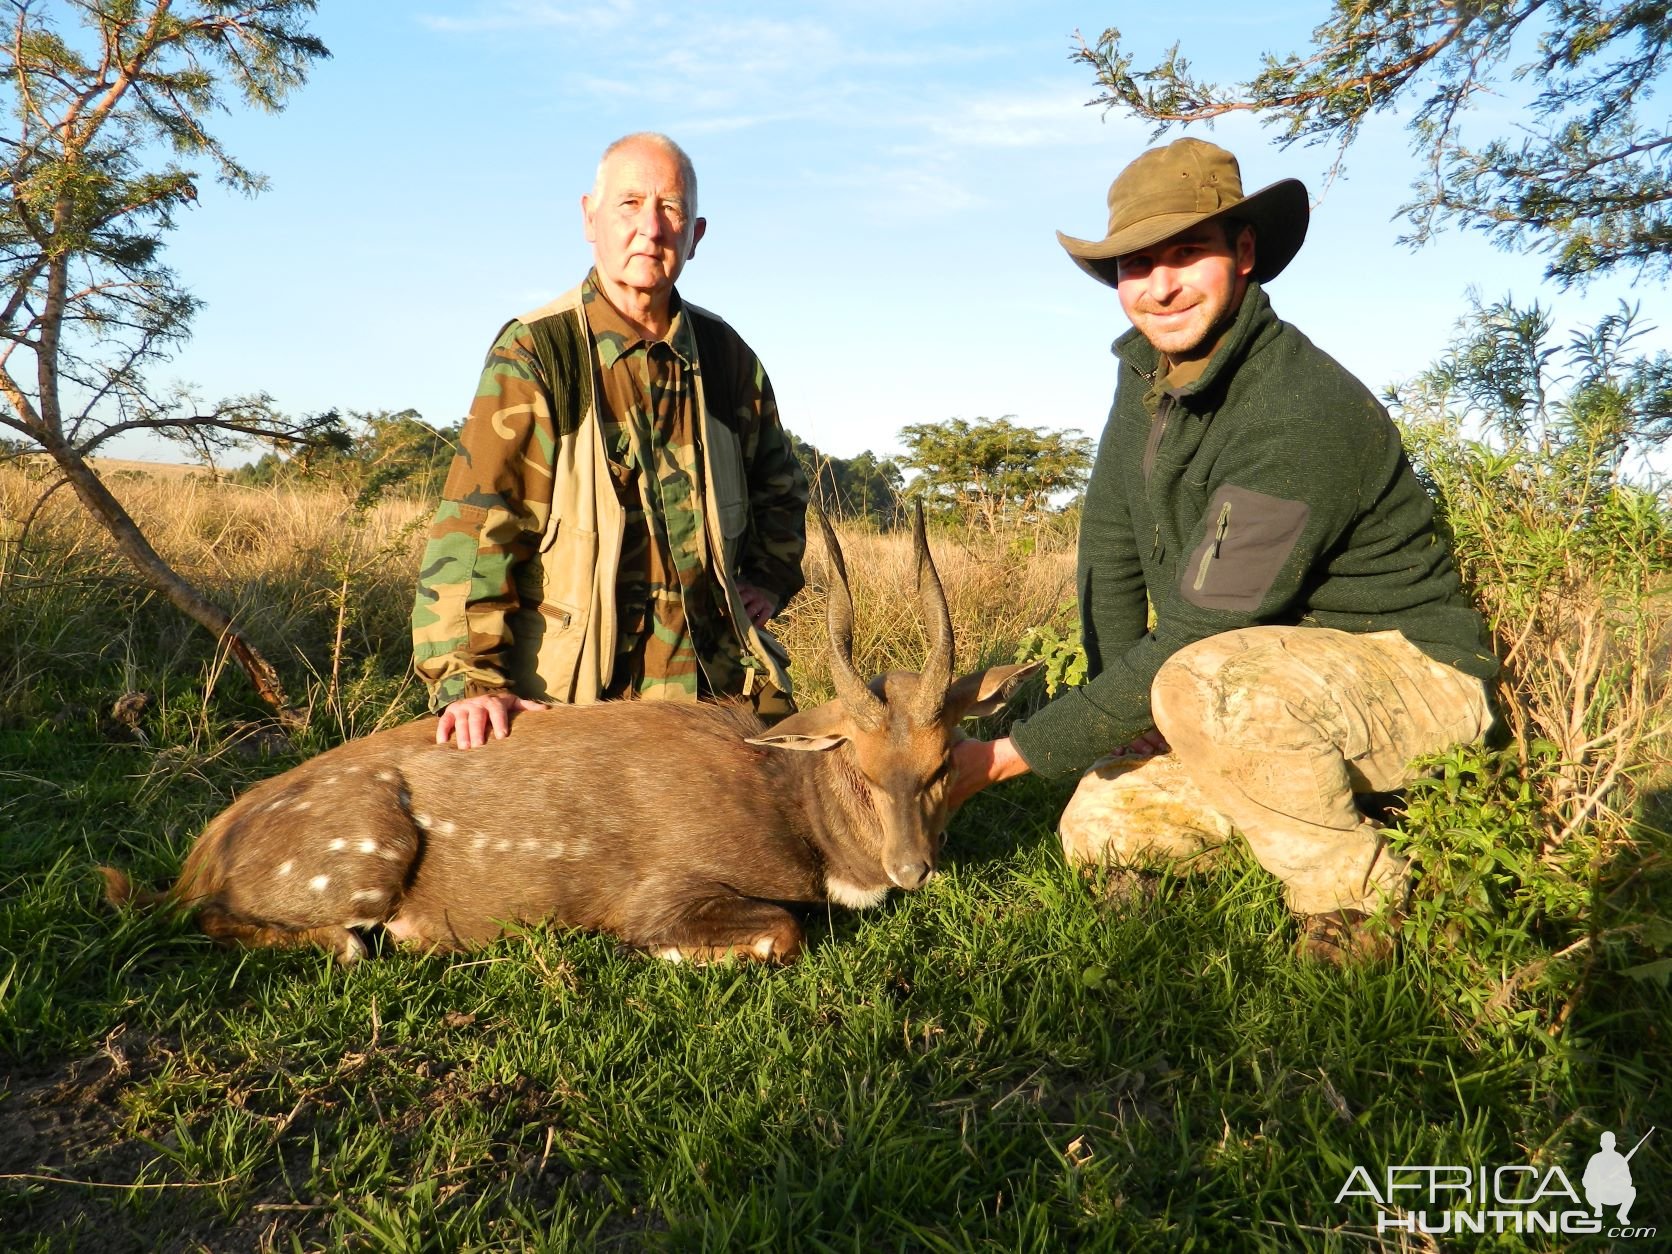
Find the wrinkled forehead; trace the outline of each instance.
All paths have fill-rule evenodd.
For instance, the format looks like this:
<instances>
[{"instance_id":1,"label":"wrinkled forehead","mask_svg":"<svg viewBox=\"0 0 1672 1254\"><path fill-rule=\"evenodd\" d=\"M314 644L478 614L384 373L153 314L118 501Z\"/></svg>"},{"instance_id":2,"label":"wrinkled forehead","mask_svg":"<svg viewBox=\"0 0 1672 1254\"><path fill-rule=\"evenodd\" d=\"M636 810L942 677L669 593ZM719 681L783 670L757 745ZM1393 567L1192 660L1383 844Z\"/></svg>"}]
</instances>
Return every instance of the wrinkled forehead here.
<instances>
[{"instance_id":1,"label":"wrinkled forehead","mask_svg":"<svg viewBox=\"0 0 1672 1254\"><path fill-rule=\"evenodd\" d=\"M658 145L649 142L624 146L610 155L603 164L601 175L602 190L607 194L634 192L684 201L689 196L679 162L674 155Z\"/></svg>"}]
</instances>

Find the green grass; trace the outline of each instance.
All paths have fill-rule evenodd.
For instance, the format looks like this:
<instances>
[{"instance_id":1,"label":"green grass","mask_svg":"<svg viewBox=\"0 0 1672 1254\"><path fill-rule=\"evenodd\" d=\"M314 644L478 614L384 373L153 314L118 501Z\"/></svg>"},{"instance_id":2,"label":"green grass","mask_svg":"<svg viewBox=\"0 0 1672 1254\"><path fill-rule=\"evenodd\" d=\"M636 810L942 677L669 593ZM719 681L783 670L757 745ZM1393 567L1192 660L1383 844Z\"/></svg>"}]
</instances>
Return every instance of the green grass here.
<instances>
[{"instance_id":1,"label":"green grass","mask_svg":"<svg viewBox=\"0 0 1672 1254\"><path fill-rule=\"evenodd\" d=\"M1397 965L1344 972L1299 964L1276 882L1245 859L1126 904L1064 866L1052 828L1068 788L1028 780L982 795L954 823L943 875L873 912L815 916L806 959L791 967L665 965L598 937L537 929L460 958L387 954L344 971L318 953L221 951L181 921L106 910L92 866L113 861L153 884L171 877L197 829L237 792L336 737L316 727L293 752L250 758L234 747L236 723L255 714L242 688L166 610L110 580L9 591L0 608L0 878L0 1246L8 1250L478 1249L931 1250L1424 1248L1377 1230L1371 1203L1335 1199L1354 1164L1560 1165L1576 1183L1599 1130L1658 1131L1632 1162L1641 1188L1634 1220L1672 1232L1672 1048L1666 983L1624 976L1642 953L1602 942L1555 959L1572 934L1524 929L1488 944L1409 946ZM359 719L416 708L393 643L354 661ZM116 739L101 714L125 688L152 692L143 742ZM1561 1236L1465 1239L1458 1248L1572 1248ZM1649 859L1630 890L1665 896L1667 875ZM1525 976L1499 1005L1492 994L1517 971Z\"/></svg>"}]
</instances>

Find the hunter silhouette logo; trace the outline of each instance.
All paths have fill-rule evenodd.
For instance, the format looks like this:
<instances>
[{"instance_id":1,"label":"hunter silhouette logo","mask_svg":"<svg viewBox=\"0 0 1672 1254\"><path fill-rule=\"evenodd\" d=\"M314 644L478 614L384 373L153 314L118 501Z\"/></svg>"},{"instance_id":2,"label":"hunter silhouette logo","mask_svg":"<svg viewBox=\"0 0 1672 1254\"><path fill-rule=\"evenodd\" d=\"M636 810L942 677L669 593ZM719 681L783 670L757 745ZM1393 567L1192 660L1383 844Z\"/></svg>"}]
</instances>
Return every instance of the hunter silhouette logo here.
<instances>
[{"instance_id":1,"label":"hunter silhouette logo","mask_svg":"<svg viewBox=\"0 0 1672 1254\"><path fill-rule=\"evenodd\" d=\"M1617 1218L1619 1225L1629 1223L1629 1211L1636 1197L1629 1161L1655 1129L1651 1128L1627 1154L1621 1155L1615 1150L1616 1138L1612 1131L1603 1132L1599 1140L1600 1150L1588 1160L1582 1179L1587 1201L1591 1203L1597 1216L1601 1216L1604 1207L1618 1207Z\"/></svg>"},{"instance_id":2,"label":"hunter silhouette logo","mask_svg":"<svg viewBox=\"0 0 1672 1254\"><path fill-rule=\"evenodd\" d=\"M1409 1164L1388 1165L1379 1178L1361 1164L1352 1168L1336 1197L1337 1205L1357 1196L1371 1200L1377 1206L1376 1231L1400 1230L1427 1234L1490 1233L1596 1235L1614 1239L1654 1238L1657 1227L1630 1226L1630 1214L1638 1196L1630 1161L1656 1129L1651 1127L1626 1154L1618 1153L1614 1131L1600 1133L1598 1151L1589 1157L1580 1180L1584 1192L1583 1199L1560 1164L1544 1168L1527 1165L1480 1166ZM1612 1226L1603 1217L1605 1209L1615 1210Z\"/></svg>"}]
</instances>

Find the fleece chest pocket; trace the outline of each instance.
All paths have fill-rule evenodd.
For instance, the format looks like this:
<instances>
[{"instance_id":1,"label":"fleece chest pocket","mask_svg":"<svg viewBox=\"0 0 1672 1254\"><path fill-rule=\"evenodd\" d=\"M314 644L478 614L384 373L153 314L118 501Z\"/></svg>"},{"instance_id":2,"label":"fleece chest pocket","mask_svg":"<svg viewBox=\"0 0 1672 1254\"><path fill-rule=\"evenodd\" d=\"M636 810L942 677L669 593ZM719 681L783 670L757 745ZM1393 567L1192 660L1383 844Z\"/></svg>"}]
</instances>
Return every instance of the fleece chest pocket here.
<instances>
[{"instance_id":1,"label":"fleece chest pocket","mask_svg":"<svg viewBox=\"0 0 1672 1254\"><path fill-rule=\"evenodd\" d=\"M1180 591L1185 600L1204 608L1243 611L1258 610L1299 540L1309 514L1309 506L1303 502L1279 498L1227 484L1215 491L1204 517L1204 535L1181 572Z\"/></svg>"}]
</instances>

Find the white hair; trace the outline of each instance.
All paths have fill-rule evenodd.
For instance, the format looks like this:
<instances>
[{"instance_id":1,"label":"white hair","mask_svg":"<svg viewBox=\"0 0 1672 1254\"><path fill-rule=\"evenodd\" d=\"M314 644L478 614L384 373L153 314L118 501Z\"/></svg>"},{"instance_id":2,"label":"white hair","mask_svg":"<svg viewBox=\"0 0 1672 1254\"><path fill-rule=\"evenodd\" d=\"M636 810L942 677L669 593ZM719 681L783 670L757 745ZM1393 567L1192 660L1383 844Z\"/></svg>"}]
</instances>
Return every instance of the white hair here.
<instances>
[{"instance_id":1,"label":"white hair","mask_svg":"<svg viewBox=\"0 0 1672 1254\"><path fill-rule=\"evenodd\" d=\"M613 141L604 151L597 166L592 197L595 202L601 199L606 165L617 151L629 145L644 143L659 147L674 160L678 167L681 181L687 198L686 217L689 222L697 217L698 191L697 176L691 158L680 145L664 133L644 131L626 135Z\"/></svg>"}]
</instances>

